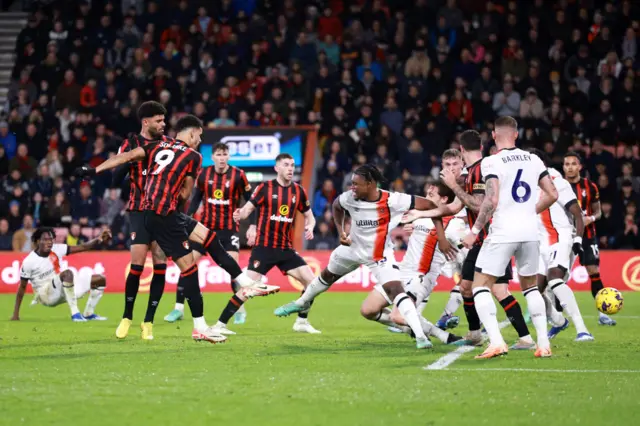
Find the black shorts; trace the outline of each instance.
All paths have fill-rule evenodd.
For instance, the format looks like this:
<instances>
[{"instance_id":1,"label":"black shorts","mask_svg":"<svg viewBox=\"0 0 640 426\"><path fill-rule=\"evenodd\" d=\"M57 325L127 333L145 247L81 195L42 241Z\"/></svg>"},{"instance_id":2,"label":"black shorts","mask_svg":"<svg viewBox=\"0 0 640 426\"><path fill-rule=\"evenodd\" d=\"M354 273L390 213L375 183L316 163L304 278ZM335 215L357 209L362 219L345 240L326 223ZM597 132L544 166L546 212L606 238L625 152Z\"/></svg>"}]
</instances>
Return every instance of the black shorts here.
<instances>
[{"instance_id":1,"label":"black shorts","mask_svg":"<svg viewBox=\"0 0 640 426\"><path fill-rule=\"evenodd\" d=\"M473 281L475 272L475 266L478 255L482 246L480 245L474 245L469 251L463 263L462 268L462 280ZM506 267L505 274L501 277L497 278L496 283L501 284L508 284L513 277L512 272L511 263Z\"/></svg>"},{"instance_id":2,"label":"black shorts","mask_svg":"<svg viewBox=\"0 0 640 426\"><path fill-rule=\"evenodd\" d=\"M281 272L285 273L299 267L308 265L304 260L294 249L282 249L257 246L252 249L251 256L249 262L248 269L256 272L262 275L266 275L273 267L278 267Z\"/></svg>"},{"instance_id":3,"label":"black shorts","mask_svg":"<svg viewBox=\"0 0 640 426\"><path fill-rule=\"evenodd\" d=\"M230 252L239 252L240 246L239 239L239 235L235 231L229 230L214 230L216 237L220 242L225 251ZM206 252L201 244L193 242L191 244L192 249L204 255L206 254Z\"/></svg>"},{"instance_id":4,"label":"black shorts","mask_svg":"<svg viewBox=\"0 0 640 426\"><path fill-rule=\"evenodd\" d=\"M151 241L156 241L166 256L171 257L174 261L187 255L192 252L189 241L189 233L188 229L191 225L191 231L198 222L183 213L174 212L165 216L159 215L152 211L145 211L145 227L150 236ZM195 224L191 223L192 220Z\"/></svg>"},{"instance_id":5,"label":"black shorts","mask_svg":"<svg viewBox=\"0 0 640 426\"><path fill-rule=\"evenodd\" d=\"M584 266L599 266L600 261L599 256L599 247L597 239L595 238L584 238L582 244L584 252L583 261Z\"/></svg>"},{"instance_id":6,"label":"black shorts","mask_svg":"<svg viewBox=\"0 0 640 426\"><path fill-rule=\"evenodd\" d=\"M145 215L143 211L129 211L130 232L131 244L135 246L137 244L148 245L152 242L151 237L145 226Z\"/></svg>"}]
</instances>

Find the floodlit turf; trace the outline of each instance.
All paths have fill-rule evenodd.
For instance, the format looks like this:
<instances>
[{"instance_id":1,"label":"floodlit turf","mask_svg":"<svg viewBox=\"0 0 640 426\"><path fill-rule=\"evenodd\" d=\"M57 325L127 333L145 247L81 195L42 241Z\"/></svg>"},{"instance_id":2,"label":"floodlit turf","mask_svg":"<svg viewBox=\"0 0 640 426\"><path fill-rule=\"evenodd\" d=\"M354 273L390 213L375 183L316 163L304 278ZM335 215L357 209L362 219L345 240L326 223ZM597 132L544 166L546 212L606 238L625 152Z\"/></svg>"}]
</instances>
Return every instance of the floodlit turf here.
<instances>
[{"instance_id":1,"label":"floodlit turf","mask_svg":"<svg viewBox=\"0 0 640 426\"><path fill-rule=\"evenodd\" d=\"M482 361L472 359L478 350L464 355L444 371L426 371L422 368L455 349L438 343L432 351L418 351L409 337L388 333L384 327L359 318L359 306L366 294L325 294L318 299L309 320L324 333L320 335L302 335L291 332L292 318L280 319L272 316L273 308L296 297L289 293L248 302L248 324L230 327L239 333L222 346L191 342L191 319L173 325L164 323L162 318L173 306L173 295L166 295L158 311L153 342L139 340L139 326L148 296L139 296L134 326L128 339L118 342L113 335L121 312L122 295L106 295L97 310L111 320L101 323L71 323L66 306L54 308L28 307L30 298L25 299L20 322L8 322L15 298L10 295L1 296L0 345L0 425L59 425L334 425L563 425L634 424L631 415L637 413L640 390L640 294L625 293L625 305L615 328L598 327L590 293L578 294L580 305L597 342L576 344L572 327L553 341L554 358L537 360L531 352L511 352L506 358ZM204 308L211 324L229 299L227 295L206 295ZM426 310L427 316L435 322L448 294L437 293ZM503 331L508 340L515 339L515 332L509 328Z\"/></svg>"}]
</instances>

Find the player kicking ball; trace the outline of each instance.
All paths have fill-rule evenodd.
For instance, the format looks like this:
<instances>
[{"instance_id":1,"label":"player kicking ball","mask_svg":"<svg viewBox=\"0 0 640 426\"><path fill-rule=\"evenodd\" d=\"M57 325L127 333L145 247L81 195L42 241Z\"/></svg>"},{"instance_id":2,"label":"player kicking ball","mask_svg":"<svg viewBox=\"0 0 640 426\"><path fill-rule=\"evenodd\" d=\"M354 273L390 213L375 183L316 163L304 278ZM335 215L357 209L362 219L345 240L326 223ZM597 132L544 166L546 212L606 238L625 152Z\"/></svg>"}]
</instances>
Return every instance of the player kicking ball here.
<instances>
[{"instance_id":1,"label":"player kicking ball","mask_svg":"<svg viewBox=\"0 0 640 426\"><path fill-rule=\"evenodd\" d=\"M434 208L434 203L424 198L416 197L401 193L392 193L378 189L378 185L384 178L374 165L364 165L354 171L351 190L340 195L333 204L333 213L341 245L332 252L328 266L311 283L299 299L276 309L274 313L278 316L285 316L306 310L318 295L328 290L330 286L341 278L363 265L367 265L378 282L375 288L388 305L394 304L416 337L416 346L420 349L431 348L432 345L425 334L414 301L405 291L399 276L399 269L395 262L390 231L399 224L403 213L413 208L420 210ZM435 224L442 238L441 249L451 257L455 257L455 251L444 236L444 229L440 220L436 220ZM347 212L351 216L350 234L344 229L344 220Z\"/></svg>"},{"instance_id":2,"label":"player kicking ball","mask_svg":"<svg viewBox=\"0 0 640 426\"><path fill-rule=\"evenodd\" d=\"M20 274L21 280L16 295L14 311L11 320L16 321L20 320L20 308L28 283L32 285L34 296L33 305L38 303L48 307L54 307L66 302L70 309L72 322L103 321L107 319L95 313L95 308L103 295L107 280L101 275L92 275L88 280L86 276L75 275L68 269L62 270L61 265L65 256L94 249L111 239L111 232L107 229L103 230L99 237L81 245L75 246L69 246L65 244L54 244L55 234L53 228L39 228L32 234L32 243L36 248L23 261ZM77 299L82 297L89 292L89 297L83 314L80 313L77 304Z\"/></svg>"}]
</instances>

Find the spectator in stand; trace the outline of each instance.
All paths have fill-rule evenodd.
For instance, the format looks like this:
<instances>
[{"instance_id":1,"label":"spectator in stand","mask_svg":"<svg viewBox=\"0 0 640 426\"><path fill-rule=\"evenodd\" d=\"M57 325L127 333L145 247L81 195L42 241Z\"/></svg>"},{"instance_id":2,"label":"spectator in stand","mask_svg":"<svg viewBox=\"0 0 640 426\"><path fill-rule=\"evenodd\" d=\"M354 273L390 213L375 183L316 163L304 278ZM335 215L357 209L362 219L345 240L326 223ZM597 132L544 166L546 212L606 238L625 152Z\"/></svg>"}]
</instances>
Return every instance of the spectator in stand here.
<instances>
[{"instance_id":1,"label":"spectator in stand","mask_svg":"<svg viewBox=\"0 0 640 426\"><path fill-rule=\"evenodd\" d=\"M80 96L82 88L76 81L74 70L69 69L64 72L64 81L58 86L55 97L55 105L56 109L61 109L65 107L69 107L72 110L76 111L80 105Z\"/></svg>"},{"instance_id":2,"label":"spectator in stand","mask_svg":"<svg viewBox=\"0 0 640 426\"><path fill-rule=\"evenodd\" d=\"M17 151L17 142L16 137L14 133L10 132L8 123L5 121L0 121L0 144L3 146L5 153L7 159L10 160L16 155Z\"/></svg>"},{"instance_id":3,"label":"spectator in stand","mask_svg":"<svg viewBox=\"0 0 640 426\"><path fill-rule=\"evenodd\" d=\"M3 217L0 221L0 251L12 251L13 249L12 240L13 242L13 232L9 228L9 222Z\"/></svg>"},{"instance_id":4,"label":"spectator in stand","mask_svg":"<svg viewBox=\"0 0 640 426\"><path fill-rule=\"evenodd\" d=\"M71 209L70 204L63 191L58 191L49 199L45 213L41 219L42 225L55 227L62 226L71 222Z\"/></svg>"},{"instance_id":5,"label":"spectator in stand","mask_svg":"<svg viewBox=\"0 0 640 426\"><path fill-rule=\"evenodd\" d=\"M0 146L0 177L9 175L9 165L10 163L8 157L7 159L6 151L3 145L1 143Z\"/></svg>"},{"instance_id":6,"label":"spectator in stand","mask_svg":"<svg viewBox=\"0 0 640 426\"><path fill-rule=\"evenodd\" d=\"M81 226L95 226L99 217L99 204L97 198L93 196L91 186L89 182L85 181L80 185L79 196L77 196L72 206L72 214L73 220L78 222Z\"/></svg>"},{"instance_id":7,"label":"spectator in stand","mask_svg":"<svg viewBox=\"0 0 640 426\"><path fill-rule=\"evenodd\" d=\"M124 203L120 197L120 190L118 189L112 188L107 191L106 197L102 201L100 209L100 217L98 222L104 225L110 226L113 222L117 215L118 215L123 211L125 207Z\"/></svg>"},{"instance_id":8,"label":"spectator in stand","mask_svg":"<svg viewBox=\"0 0 640 426\"><path fill-rule=\"evenodd\" d=\"M26 253L32 251L31 238L34 231L35 231L33 217L27 213L22 220L22 227L14 232L12 242L13 251L21 252Z\"/></svg>"},{"instance_id":9,"label":"spectator in stand","mask_svg":"<svg viewBox=\"0 0 640 426\"><path fill-rule=\"evenodd\" d=\"M615 248L620 249L632 250L636 250L640 249L640 239L638 233L638 225L634 218L631 214L626 214L624 220L624 226L622 230L616 235L615 240Z\"/></svg>"},{"instance_id":10,"label":"spectator in stand","mask_svg":"<svg viewBox=\"0 0 640 426\"><path fill-rule=\"evenodd\" d=\"M506 116L519 117L519 110L521 99L521 95L513 90L513 84L511 77L507 76L504 81L502 91L496 93L493 98L493 109L498 116Z\"/></svg>"},{"instance_id":11,"label":"spectator in stand","mask_svg":"<svg viewBox=\"0 0 640 426\"><path fill-rule=\"evenodd\" d=\"M317 229L315 233L314 238L310 243L308 248L311 250L331 250L335 248L338 244L338 240L335 235L333 235L329 226L326 222L319 222ZM0 225L0 231L1 229L1 223Z\"/></svg>"},{"instance_id":12,"label":"spectator in stand","mask_svg":"<svg viewBox=\"0 0 640 426\"><path fill-rule=\"evenodd\" d=\"M90 240L86 236L82 234L81 226L77 222L73 222L70 227L67 236L64 243L70 246L75 246L80 245L85 243Z\"/></svg>"},{"instance_id":13,"label":"spectator in stand","mask_svg":"<svg viewBox=\"0 0 640 426\"><path fill-rule=\"evenodd\" d=\"M31 179L35 177L37 167L37 163L33 157L29 156L29 150L26 144L20 143L17 148L16 156L12 158L9 164L9 171L18 170L22 176L26 179Z\"/></svg>"},{"instance_id":14,"label":"spectator in stand","mask_svg":"<svg viewBox=\"0 0 640 426\"><path fill-rule=\"evenodd\" d=\"M325 210L330 208L337 195L336 190L334 186L334 182L330 179L326 179L323 183L320 189L317 190L314 196L312 208L315 216L322 216Z\"/></svg>"}]
</instances>

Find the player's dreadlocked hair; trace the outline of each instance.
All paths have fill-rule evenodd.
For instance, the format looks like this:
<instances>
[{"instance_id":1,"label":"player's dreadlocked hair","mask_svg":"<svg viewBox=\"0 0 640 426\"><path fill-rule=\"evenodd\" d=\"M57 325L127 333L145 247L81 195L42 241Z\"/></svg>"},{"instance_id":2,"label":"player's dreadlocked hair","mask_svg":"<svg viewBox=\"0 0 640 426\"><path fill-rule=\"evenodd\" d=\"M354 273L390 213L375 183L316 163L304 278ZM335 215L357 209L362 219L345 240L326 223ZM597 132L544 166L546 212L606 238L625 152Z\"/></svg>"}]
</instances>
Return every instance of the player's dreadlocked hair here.
<instances>
[{"instance_id":1,"label":"player's dreadlocked hair","mask_svg":"<svg viewBox=\"0 0 640 426\"><path fill-rule=\"evenodd\" d=\"M55 241L55 232L53 228L49 227L41 227L37 229L36 229L32 235L31 239L33 244L37 243L43 235L49 233Z\"/></svg>"},{"instance_id":2,"label":"player's dreadlocked hair","mask_svg":"<svg viewBox=\"0 0 640 426\"><path fill-rule=\"evenodd\" d=\"M372 164L364 164L356 169L352 174L358 175L365 179L368 182L375 182L378 184L383 184L386 180L382 174L376 166Z\"/></svg>"}]
</instances>

